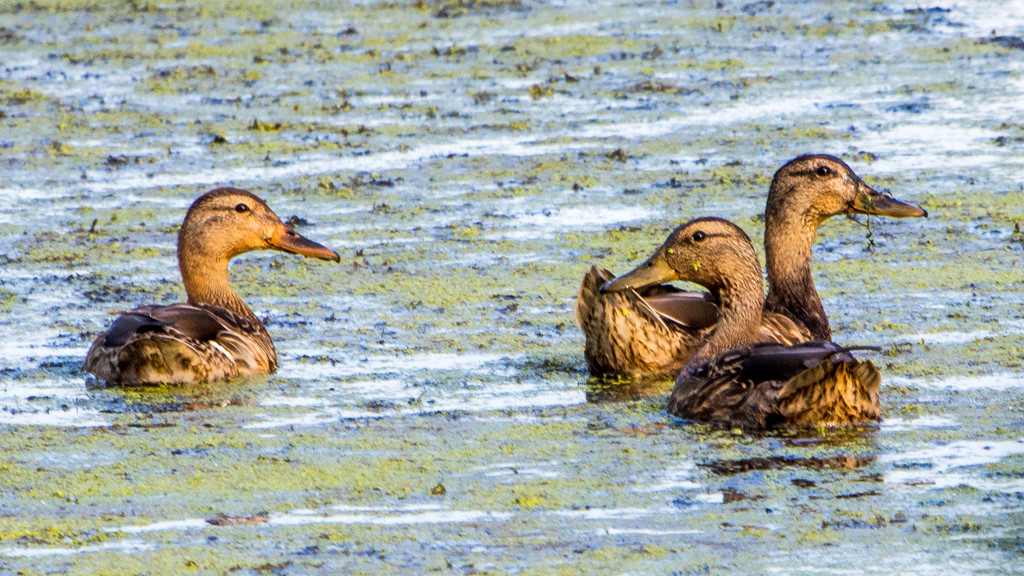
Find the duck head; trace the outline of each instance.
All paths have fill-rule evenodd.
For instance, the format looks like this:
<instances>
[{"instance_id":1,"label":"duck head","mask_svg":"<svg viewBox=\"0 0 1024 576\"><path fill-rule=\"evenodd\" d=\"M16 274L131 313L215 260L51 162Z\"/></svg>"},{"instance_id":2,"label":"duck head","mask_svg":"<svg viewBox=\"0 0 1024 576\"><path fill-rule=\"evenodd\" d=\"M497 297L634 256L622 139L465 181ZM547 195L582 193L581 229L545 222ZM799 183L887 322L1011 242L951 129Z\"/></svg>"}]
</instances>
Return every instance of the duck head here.
<instances>
[{"instance_id":1,"label":"duck head","mask_svg":"<svg viewBox=\"0 0 1024 576\"><path fill-rule=\"evenodd\" d=\"M341 260L335 252L300 235L287 225L259 198L248 191L232 188L221 188L209 192L197 199L188 210L178 235L178 262L189 303L212 304L241 313L255 319L256 317L232 289L228 280L228 264L233 257L252 250L276 250L324 260L337 262Z\"/></svg>"},{"instance_id":2,"label":"duck head","mask_svg":"<svg viewBox=\"0 0 1024 576\"><path fill-rule=\"evenodd\" d=\"M760 264L749 238L743 230L729 221L714 217L707 217L694 220L675 229L661 247L646 261L632 271L601 286L601 293L618 292L673 281L687 281L706 287L720 303L723 289L741 288L748 292L756 289L763 301L763 291Z\"/></svg>"},{"instance_id":3,"label":"duck head","mask_svg":"<svg viewBox=\"0 0 1024 576\"><path fill-rule=\"evenodd\" d=\"M720 351L752 343L758 341L764 303L763 281L759 260L747 234L732 222L719 218L710 217L696 219L676 229L654 255L634 270L606 284L601 288L601 292L616 292L663 282L678 280L696 283L707 289L713 296L719 308L718 320L710 337L692 359L691 363L703 361Z\"/></svg>"},{"instance_id":4,"label":"duck head","mask_svg":"<svg viewBox=\"0 0 1024 576\"><path fill-rule=\"evenodd\" d=\"M203 195L195 201L189 209L179 232L178 241L179 256L183 265L188 258L217 262L225 262L238 255L253 250L276 250L329 261L341 261L337 253L304 237L283 222L267 205L263 200L248 191L234 188L219 188Z\"/></svg>"},{"instance_id":5,"label":"duck head","mask_svg":"<svg viewBox=\"0 0 1024 576\"><path fill-rule=\"evenodd\" d=\"M780 168L773 177L766 208L766 218L771 221L774 215L801 214L808 224L814 226L833 216L858 214L894 217L926 217L928 212L918 207L905 203L871 188L843 161L833 156L818 154L797 157Z\"/></svg>"}]
</instances>

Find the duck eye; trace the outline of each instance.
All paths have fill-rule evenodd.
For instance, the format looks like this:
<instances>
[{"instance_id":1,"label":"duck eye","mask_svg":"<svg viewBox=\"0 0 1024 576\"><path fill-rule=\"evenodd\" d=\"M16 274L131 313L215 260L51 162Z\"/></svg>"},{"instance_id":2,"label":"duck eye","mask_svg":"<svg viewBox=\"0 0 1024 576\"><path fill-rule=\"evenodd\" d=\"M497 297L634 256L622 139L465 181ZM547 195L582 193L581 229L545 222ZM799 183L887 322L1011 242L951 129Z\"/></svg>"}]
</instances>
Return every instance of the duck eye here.
<instances>
[{"instance_id":1,"label":"duck eye","mask_svg":"<svg viewBox=\"0 0 1024 576\"><path fill-rule=\"evenodd\" d=\"M240 213L244 213L249 211L251 209L244 203L238 203L235 208L236 212Z\"/></svg>"},{"instance_id":2,"label":"duck eye","mask_svg":"<svg viewBox=\"0 0 1024 576\"><path fill-rule=\"evenodd\" d=\"M700 242L704 240L707 236L703 231L698 231L694 233L693 232L692 239L694 242Z\"/></svg>"},{"instance_id":3,"label":"duck eye","mask_svg":"<svg viewBox=\"0 0 1024 576\"><path fill-rule=\"evenodd\" d=\"M822 165L822 166L817 167L815 171L817 175L824 177L824 176L828 176L832 174L832 170L827 166Z\"/></svg>"}]
</instances>

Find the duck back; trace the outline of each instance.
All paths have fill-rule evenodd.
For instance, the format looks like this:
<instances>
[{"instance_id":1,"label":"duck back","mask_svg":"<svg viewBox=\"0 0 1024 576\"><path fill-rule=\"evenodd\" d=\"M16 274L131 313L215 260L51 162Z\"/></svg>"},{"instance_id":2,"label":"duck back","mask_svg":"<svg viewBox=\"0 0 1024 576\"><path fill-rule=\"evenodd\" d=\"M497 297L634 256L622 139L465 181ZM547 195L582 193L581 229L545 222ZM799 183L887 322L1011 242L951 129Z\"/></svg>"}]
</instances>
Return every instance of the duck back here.
<instances>
[{"instance_id":1,"label":"duck back","mask_svg":"<svg viewBox=\"0 0 1024 576\"><path fill-rule=\"evenodd\" d=\"M843 425L881 421L879 398L880 373L870 361L857 361L847 350L829 342L807 342L796 346L762 343L722 352L710 361L687 369L678 378L669 400L668 412L681 418L721 423L751 428L795 427Z\"/></svg>"},{"instance_id":2,"label":"duck back","mask_svg":"<svg viewBox=\"0 0 1024 576\"><path fill-rule=\"evenodd\" d=\"M669 378L676 377L711 329L706 326L691 327L654 309L637 291L630 291L602 294L599 288L616 277L610 271L592 266L581 283L574 310L577 325L586 337L584 353L589 373L594 377L607 376ZM643 295L664 299L668 294L678 292L667 286L654 286ZM699 305L714 308L713 304L704 300L702 295L694 295L693 301L700 297Z\"/></svg>"},{"instance_id":3,"label":"duck back","mask_svg":"<svg viewBox=\"0 0 1024 576\"><path fill-rule=\"evenodd\" d=\"M270 338L262 324L245 316L211 305L174 304L169 306L144 306L122 314L115 320L108 331L98 336L89 351L83 368L109 384L131 385L180 384L226 380L235 376L273 372L277 365L276 353Z\"/></svg>"}]
</instances>

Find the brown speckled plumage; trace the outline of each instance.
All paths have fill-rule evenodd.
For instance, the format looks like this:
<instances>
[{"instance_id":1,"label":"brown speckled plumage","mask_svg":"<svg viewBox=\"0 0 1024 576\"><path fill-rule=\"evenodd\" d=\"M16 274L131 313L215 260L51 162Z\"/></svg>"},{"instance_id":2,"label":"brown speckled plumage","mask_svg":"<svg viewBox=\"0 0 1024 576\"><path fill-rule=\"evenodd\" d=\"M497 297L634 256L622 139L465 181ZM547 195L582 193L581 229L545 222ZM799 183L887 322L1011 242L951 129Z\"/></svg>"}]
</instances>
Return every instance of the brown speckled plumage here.
<instances>
[{"instance_id":1,"label":"brown speckled plumage","mask_svg":"<svg viewBox=\"0 0 1024 576\"><path fill-rule=\"evenodd\" d=\"M656 284L648 287L601 294L600 289L617 278L609 271L592 267L582 282L574 311L577 324L586 336L584 354L589 372L593 376L640 378L675 378L703 343L717 320L717 305L711 295L705 293L676 291L669 285ZM792 344L807 340L809 336L789 317L775 312L763 315L761 336L763 340Z\"/></svg>"},{"instance_id":2,"label":"brown speckled plumage","mask_svg":"<svg viewBox=\"0 0 1024 576\"><path fill-rule=\"evenodd\" d=\"M924 210L897 201L870 188L842 160L826 155L807 155L793 159L777 171L773 179L766 205L765 245L769 291L762 317L762 340L787 344L832 338L828 320L813 282L811 267L812 246L818 226L830 217L841 214L871 214L898 217L925 216ZM705 309L712 300L699 293L673 293L671 287L635 284L632 291L601 294L600 287L615 278L611 272L593 267L585 275L578 292L574 311L577 324L585 337L584 354L591 376L674 377L704 341L715 321ZM672 321L673 315L686 317L682 322Z\"/></svg>"},{"instance_id":3,"label":"brown speckled plumage","mask_svg":"<svg viewBox=\"0 0 1024 576\"><path fill-rule=\"evenodd\" d=\"M709 336L678 377L668 402L668 412L682 418L755 428L816 426L866 423L880 420L878 391L880 375L871 362L855 360L850 352L830 342L818 341L785 346L774 343L760 343L759 327L764 307L764 296L759 262L747 235L733 223L717 218L702 218L680 226L659 250L680 280L697 283L710 291L719 303L719 319Z\"/></svg>"},{"instance_id":4,"label":"brown speckled plumage","mask_svg":"<svg viewBox=\"0 0 1024 576\"><path fill-rule=\"evenodd\" d=\"M91 347L84 362L84 369L106 383L119 385L182 384L226 380L237 376L272 373L277 368L277 357L271 338L262 323L234 291L228 281L228 264L231 258L251 250L272 249L328 260L339 261L336 253L301 236L284 224L262 200L245 190L222 188L206 193L195 201L187 213L178 236L179 267L188 297L187 303L166 306L148 305L120 314L107 331L99 335Z\"/></svg>"},{"instance_id":5,"label":"brown speckled plumage","mask_svg":"<svg viewBox=\"0 0 1024 576\"><path fill-rule=\"evenodd\" d=\"M594 376L657 377L669 378L677 375L709 331L709 326L688 326L679 324L661 315L646 302L644 297L653 295L653 290L634 291L630 290L602 295L599 288L616 277L608 271L593 266L584 278L578 293L575 314L577 325L587 335L584 354L590 374ZM713 306L702 294L686 293L685 298L696 298ZM654 290L664 290L663 286L655 286Z\"/></svg>"},{"instance_id":6,"label":"brown speckled plumage","mask_svg":"<svg viewBox=\"0 0 1024 576\"><path fill-rule=\"evenodd\" d=\"M678 378L668 403L668 413L691 420L722 423L749 428L804 427L869 423L881 420L879 401L880 373L870 361L860 361L834 343L815 341L788 347L772 343L762 343L725 351L698 365ZM782 367L752 375L745 372L744 365L759 360L769 363L800 348L802 362L797 372Z\"/></svg>"}]
</instances>

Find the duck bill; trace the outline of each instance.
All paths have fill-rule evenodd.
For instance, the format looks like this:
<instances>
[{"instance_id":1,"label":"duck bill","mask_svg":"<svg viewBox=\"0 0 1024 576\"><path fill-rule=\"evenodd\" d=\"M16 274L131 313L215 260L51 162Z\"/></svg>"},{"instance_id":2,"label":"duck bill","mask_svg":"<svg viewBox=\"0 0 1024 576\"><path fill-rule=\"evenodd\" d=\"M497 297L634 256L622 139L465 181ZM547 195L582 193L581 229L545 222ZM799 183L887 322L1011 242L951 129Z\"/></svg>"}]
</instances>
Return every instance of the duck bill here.
<instances>
[{"instance_id":1,"label":"duck bill","mask_svg":"<svg viewBox=\"0 0 1024 576\"><path fill-rule=\"evenodd\" d=\"M289 227L283 224L278 227L267 241L270 248L307 257L337 262L341 261L337 253L322 245L312 241L299 234Z\"/></svg>"},{"instance_id":2,"label":"duck bill","mask_svg":"<svg viewBox=\"0 0 1024 576\"><path fill-rule=\"evenodd\" d=\"M603 293L623 292L632 289L638 289L657 284L679 280L677 272L670 267L664 255L663 250L661 248L645 262L630 272L604 284L599 291Z\"/></svg>"},{"instance_id":3,"label":"duck bill","mask_svg":"<svg viewBox=\"0 0 1024 576\"><path fill-rule=\"evenodd\" d=\"M927 213L924 209L910 204L905 203L873 189L862 182L859 182L856 196L850 206L851 212L859 214L885 216L898 218L917 217L926 217Z\"/></svg>"}]
</instances>

